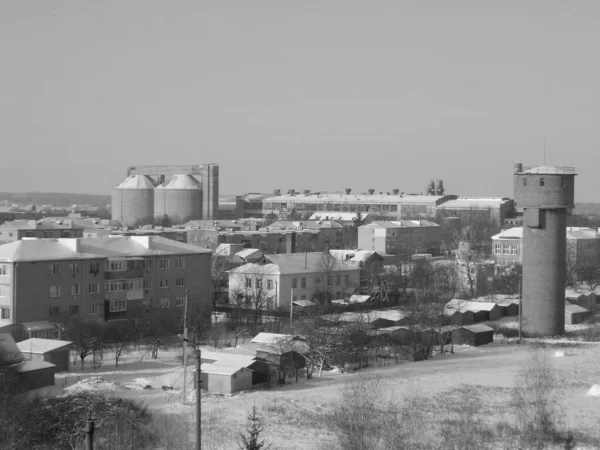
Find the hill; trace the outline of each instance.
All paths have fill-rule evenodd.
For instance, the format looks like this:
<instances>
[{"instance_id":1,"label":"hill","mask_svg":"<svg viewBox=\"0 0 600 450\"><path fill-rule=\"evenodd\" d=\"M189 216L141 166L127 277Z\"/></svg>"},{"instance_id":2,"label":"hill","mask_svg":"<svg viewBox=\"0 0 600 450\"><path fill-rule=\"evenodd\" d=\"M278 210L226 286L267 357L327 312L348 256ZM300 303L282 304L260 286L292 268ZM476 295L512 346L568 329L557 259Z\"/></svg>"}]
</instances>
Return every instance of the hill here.
<instances>
[{"instance_id":1,"label":"hill","mask_svg":"<svg viewBox=\"0 0 600 450\"><path fill-rule=\"evenodd\" d=\"M18 193L0 192L0 202L4 202L28 205L52 205L58 207L69 207L75 204L80 205L88 205L103 208L110 203L110 195L104 195L85 194L69 193L54 193L36 192Z\"/></svg>"}]
</instances>

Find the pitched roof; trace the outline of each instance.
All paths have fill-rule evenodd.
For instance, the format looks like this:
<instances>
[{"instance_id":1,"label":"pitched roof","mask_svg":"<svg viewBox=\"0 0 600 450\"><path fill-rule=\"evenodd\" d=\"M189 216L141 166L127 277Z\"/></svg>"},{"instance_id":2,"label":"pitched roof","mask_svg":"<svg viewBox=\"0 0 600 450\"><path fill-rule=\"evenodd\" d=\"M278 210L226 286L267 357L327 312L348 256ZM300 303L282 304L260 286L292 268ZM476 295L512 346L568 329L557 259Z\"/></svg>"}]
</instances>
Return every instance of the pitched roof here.
<instances>
[{"instance_id":1,"label":"pitched roof","mask_svg":"<svg viewBox=\"0 0 600 450\"><path fill-rule=\"evenodd\" d=\"M330 272L343 271L350 271L355 272L361 269L345 262L339 261L332 256L326 254L321 252L312 252L310 253L303 253L281 254L268 255L267 257L274 264L278 266L280 274L306 273L310 273L330 271Z\"/></svg>"},{"instance_id":2,"label":"pitched roof","mask_svg":"<svg viewBox=\"0 0 600 450\"><path fill-rule=\"evenodd\" d=\"M45 361L37 360L24 360L19 366L19 372L29 372L46 369L52 368L56 368L56 365Z\"/></svg>"},{"instance_id":3,"label":"pitched roof","mask_svg":"<svg viewBox=\"0 0 600 450\"><path fill-rule=\"evenodd\" d=\"M0 260L13 262L30 261L44 261L78 259L89 259L120 256L178 255L185 254L210 254L211 251L158 236L114 236L110 237L43 239L33 239L21 240L2 245L0 245Z\"/></svg>"},{"instance_id":4,"label":"pitched roof","mask_svg":"<svg viewBox=\"0 0 600 450\"><path fill-rule=\"evenodd\" d=\"M271 344L276 344L282 341L287 340L293 339L297 336L292 335L272 333L261 332L254 337L251 341L252 343Z\"/></svg>"},{"instance_id":5,"label":"pitched roof","mask_svg":"<svg viewBox=\"0 0 600 450\"><path fill-rule=\"evenodd\" d=\"M201 364L201 372L210 374L231 376L240 371L244 369L251 371L253 370L243 366L234 364L232 365L226 364L222 364L218 362L213 363L205 363Z\"/></svg>"},{"instance_id":6,"label":"pitched roof","mask_svg":"<svg viewBox=\"0 0 600 450\"><path fill-rule=\"evenodd\" d=\"M523 231L522 227L514 227L509 229L508 229L501 232L493 236L492 237L493 241L495 239L522 239L523 235Z\"/></svg>"},{"instance_id":7,"label":"pitched roof","mask_svg":"<svg viewBox=\"0 0 600 450\"><path fill-rule=\"evenodd\" d=\"M245 259L258 253L260 253L259 257L263 255L265 253L258 249L252 248L248 248L246 249L245 249L235 253L235 255L241 258Z\"/></svg>"},{"instance_id":8,"label":"pitched roof","mask_svg":"<svg viewBox=\"0 0 600 450\"><path fill-rule=\"evenodd\" d=\"M74 342L67 341L48 339L35 338L31 338L17 343L17 346L22 353L44 354L58 349L70 346Z\"/></svg>"},{"instance_id":9,"label":"pitched roof","mask_svg":"<svg viewBox=\"0 0 600 450\"><path fill-rule=\"evenodd\" d=\"M431 227L440 227L440 225L431 221L427 220L401 220L399 221L379 221L373 222L367 225L363 225L358 228L408 228Z\"/></svg>"},{"instance_id":10,"label":"pitched roof","mask_svg":"<svg viewBox=\"0 0 600 450\"><path fill-rule=\"evenodd\" d=\"M451 299L445 306L445 310L460 310L461 312L468 311L476 312L483 311L490 311L499 305L495 303L491 302L479 302L469 301L458 299Z\"/></svg>"},{"instance_id":11,"label":"pitched roof","mask_svg":"<svg viewBox=\"0 0 600 450\"><path fill-rule=\"evenodd\" d=\"M589 310L578 305L570 304L569 305L565 305L565 311L569 312L570 313L587 313L591 312Z\"/></svg>"}]
</instances>

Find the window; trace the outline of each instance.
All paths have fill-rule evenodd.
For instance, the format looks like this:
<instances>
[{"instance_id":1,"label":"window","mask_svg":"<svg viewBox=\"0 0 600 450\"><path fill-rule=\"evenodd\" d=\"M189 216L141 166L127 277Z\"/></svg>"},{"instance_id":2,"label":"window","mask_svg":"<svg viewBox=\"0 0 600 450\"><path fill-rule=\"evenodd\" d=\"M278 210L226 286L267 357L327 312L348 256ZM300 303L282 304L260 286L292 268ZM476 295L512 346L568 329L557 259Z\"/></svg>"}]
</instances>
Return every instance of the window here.
<instances>
[{"instance_id":1,"label":"window","mask_svg":"<svg viewBox=\"0 0 600 450\"><path fill-rule=\"evenodd\" d=\"M49 317L59 317L60 313L59 308L58 306L50 306L49 309Z\"/></svg>"},{"instance_id":2,"label":"window","mask_svg":"<svg viewBox=\"0 0 600 450\"><path fill-rule=\"evenodd\" d=\"M185 282L185 278L183 277L179 277L177 278L176 279L176 287L184 287Z\"/></svg>"},{"instance_id":3,"label":"window","mask_svg":"<svg viewBox=\"0 0 600 450\"><path fill-rule=\"evenodd\" d=\"M59 297L60 295L60 286L59 286L54 285L49 287L49 293L50 297Z\"/></svg>"},{"instance_id":4,"label":"window","mask_svg":"<svg viewBox=\"0 0 600 450\"><path fill-rule=\"evenodd\" d=\"M566 187L566 179L567 178L563 177L561 179L561 187Z\"/></svg>"},{"instance_id":5,"label":"window","mask_svg":"<svg viewBox=\"0 0 600 450\"><path fill-rule=\"evenodd\" d=\"M176 267L177 269L181 269L185 268L185 259L182 257L180 257L176 259Z\"/></svg>"},{"instance_id":6,"label":"window","mask_svg":"<svg viewBox=\"0 0 600 450\"><path fill-rule=\"evenodd\" d=\"M89 264L89 273L97 274L100 270L100 263L98 262L92 262L90 263Z\"/></svg>"},{"instance_id":7,"label":"window","mask_svg":"<svg viewBox=\"0 0 600 450\"><path fill-rule=\"evenodd\" d=\"M8 265L6 264L0 264L0 275L8 275Z\"/></svg>"},{"instance_id":8,"label":"window","mask_svg":"<svg viewBox=\"0 0 600 450\"><path fill-rule=\"evenodd\" d=\"M160 283L160 287L163 288L168 288L169 286L169 279L167 278L161 278Z\"/></svg>"},{"instance_id":9,"label":"window","mask_svg":"<svg viewBox=\"0 0 600 450\"><path fill-rule=\"evenodd\" d=\"M92 314L98 314L100 309L100 305L98 304L91 304L89 309L89 313Z\"/></svg>"},{"instance_id":10,"label":"window","mask_svg":"<svg viewBox=\"0 0 600 450\"><path fill-rule=\"evenodd\" d=\"M297 288L297 278L293 278L292 281L292 288L295 289Z\"/></svg>"},{"instance_id":11,"label":"window","mask_svg":"<svg viewBox=\"0 0 600 450\"><path fill-rule=\"evenodd\" d=\"M143 279L139 278L135 278L137 279L132 279L126 280L126 290L141 290L143 286Z\"/></svg>"},{"instance_id":12,"label":"window","mask_svg":"<svg viewBox=\"0 0 600 450\"><path fill-rule=\"evenodd\" d=\"M8 295L8 286L2 285L0 285L0 297L7 297Z\"/></svg>"},{"instance_id":13,"label":"window","mask_svg":"<svg viewBox=\"0 0 600 450\"><path fill-rule=\"evenodd\" d=\"M152 289L152 280L148 279L144 279L143 282L143 287L145 290L149 290Z\"/></svg>"},{"instance_id":14,"label":"window","mask_svg":"<svg viewBox=\"0 0 600 450\"><path fill-rule=\"evenodd\" d=\"M510 249L511 245L507 244L503 244L503 254L510 254Z\"/></svg>"},{"instance_id":15,"label":"window","mask_svg":"<svg viewBox=\"0 0 600 450\"><path fill-rule=\"evenodd\" d=\"M119 312L126 311L127 307L126 300L110 300L109 309L110 312Z\"/></svg>"},{"instance_id":16,"label":"window","mask_svg":"<svg viewBox=\"0 0 600 450\"><path fill-rule=\"evenodd\" d=\"M341 283L341 275L336 275L336 285L340 285Z\"/></svg>"},{"instance_id":17,"label":"window","mask_svg":"<svg viewBox=\"0 0 600 450\"><path fill-rule=\"evenodd\" d=\"M349 285L350 283L350 278L348 274L344 275L344 281L345 285Z\"/></svg>"},{"instance_id":18,"label":"window","mask_svg":"<svg viewBox=\"0 0 600 450\"><path fill-rule=\"evenodd\" d=\"M79 305L70 305L69 308L69 315L79 315Z\"/></svg>"},{"instance_id":19,"label":"window","mask_svg":"<svg viewBox=\"0 0 600 450\"><path fill-rule=\"evenodd\" d=\"M78 284L72 284L70 287L70 295L72 296L76 296L80 295L80 285Z\"/></svg>"},{"instance_id":20,"label":"window","mask_svg":"<svg viewBox=\"0 0 600 450\"><path fill-rule=\"evenodd\" d=\"M185 297L183 296L181 297L176 297L176 302L175 306L178 307L184 307L185 305Z\"/></svg>"},{"instance_id":21,"label":"window","mask_svg":"<svg viewBox=\"0 0 600 450\"><path fill-rule=\"evenodd\" d=\"M502 244L494 244L494 253L497 254L501 254L502 252Z\"/></svg>"},{"instance_id":22,"label":"window","mask_svg":"<svg viewBox=\"0 0 600 450\"><path fill-rule=\"evenodd\" d=\"M110 280L105 282L105 288L107 292L116 292L125 291L127 287L127 280L121 279L119 280Z\"/></svg>"},{"instance_id":23,"label":"window","mask_svg":"<svg viewBox=\"0 0 600 450\"><path fill-rule=\"evenodd\" d=\"M255 287L258 291L258 289L262 289L263 283L261 282L263 281L258 279L256 280L255 281Z\"/></svg>"},{"instance_id":24,"label":"window","mask_svg":"<svg viewBox=\"0 0 600 450\"><path fill-rule=\"evenodd\" d=\"M176 325L181 326L183 325L183 316L179 315L177 316L176 317Z\"/></svg>"},{"instance_id":25,"label":"window","mask_svg":"<svg viewBox=\"0 0 600 450\"><path fill-rule=\"evenodd\" d=\"M271 280L267 280L267 289L269 289L269 290L273 289L273 281Z\"/></svg>"},{"instance_id":26,"label":"window","mask_svg":"<svg viewBox=\"0 0 600 450\"><path fill-rule=\"evenodd\" d=\"M92 295L100 293L99 292L99 283L92 283L88 285L88 293Z\"/></svg>"},{"instance_id":27,"label":"window","mask_svg":"<svg viewBox=\"0 0 600 450\"><path fill-rule=\"evenodd\" d=\"M523 178L523 186L527 186L527 178Z\"/></svg>"},{"instance_id":28,"label":"window","mask_svg":"<svg viewBox=\"0 0 600 450\"><path fill-rule=\"evenodd\" d=\"M106 264L106 270L109 271L125 271L127 268L127 261L123 260L116 260L114 261L107 261Z\"/></svg>"},{"instance_id":29,"label":"window","mask_svg":"<svg viewBox=\"0 0 600 450\"><path fill-rule=\"evenodd\" d=\"M71 263L70 265L69 263L69 268L70 274L75 275L79 274L79 264L75 263Z\"/></svg>"},{"instance_id":30,"label":"window","mask_svg":"<svg viewBox=\"0 0 600 450\"><path fill-rule=\"evenodd\" d=\"M511 248L511 253L512 255L516 255L518 254L519 246L517 245L512 245Z\"/></svg>"},{"instance_id":31,"label":"window","mask_svg":"<svg viewBox=\"0 0 600 450\"><path fill-rule=\"evenodd\" d=\"M544 186L545 185L545 181L544 177L540 177L539 181L540 185L540 186Z\"/></svg>"},{"instance_id":32,"label":"window","mask_svg":"<svg viewBox=\"0 0 600 450\"><path fill-rule=\"evenodd\" d=\"M245 279L245 287L247 288L251 288L252 286L252 282L251 278L247 277Z\"/></svg>"},{"instance_id":33,"label":"window","mask_svg":"<svg viewBox=\"0 0 600 450\"><path fill-rule=\"evenodd\" d=\"M145 270L149 270L153 268L153 261L149 259L147 259L143 261L143 267Z\"/></svg>"},{"instance_id":34,"label":"window","mask_svg":"<svg viewBox=\"0 0 600 450\"><path fill-rule=\"evenodd\" d=\"M10 309L8 308L0 308L0 319L10 319Z\"/></svg>"},{"instance_id":35,"label":"window","mask_svg":"<svg viewBox=\"0 0 600 450\"><path fill-rule=\"evenodd\" d=\"M50 264L49 267L49 271L50 275L54 276L59 275L59 268L58 264Z\"/></svg>"},{"instance_id":36,"label":"window","mask_svg":"<svg viewBox=\"0 0 600 450\"><path fill-rule=\"evenodd\" d=\"M160 299L160 307L163 308L168 308L169 306L169 299L168 297L164 297Z\"/></svg>"},{"instance_id":37,"label":"window","mask_svg":"<svg viewBox=\"0 0 600 450\"><path fill-rule=\"evenodd\" d=\"M319 277L315 277L314 279L315 285L319 285L321 282L321 278Z\"/></svg>"},{"instance_id":38,"label":"window","mask_svg":"<svg viewBox=\"0 0 600 450\"><path fill-rule=\"evenodd\" d=\"M167 259L160 259L160 269L169 269L169 260Z\"/></svg>"}]
</instances>

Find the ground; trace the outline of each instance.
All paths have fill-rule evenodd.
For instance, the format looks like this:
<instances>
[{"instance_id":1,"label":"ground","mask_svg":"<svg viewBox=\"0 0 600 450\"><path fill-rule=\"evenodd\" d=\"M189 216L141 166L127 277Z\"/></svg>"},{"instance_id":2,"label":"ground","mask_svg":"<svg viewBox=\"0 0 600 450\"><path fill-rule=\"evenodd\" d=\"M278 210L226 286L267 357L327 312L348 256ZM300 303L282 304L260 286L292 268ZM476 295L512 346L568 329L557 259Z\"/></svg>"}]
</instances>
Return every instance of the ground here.
<instances>
[{"instance_id":1,"label":"ground","mask_svg":"<svg viewBox=\"0 0 600 450\"><path fill-rule=\"evenodd\" d=\"M202 402L203 432L204 449L233 448L245 424L245 418L250 408L255 404L265 421L265 435L275 448L288 449L314 449L323 448L335 438L315 413L329 409L347 381L361 376L371 380L378 379L389 391L389 397L400 402L405 396L415 392L435 402L451 397L453 392L462 385L468 385L482 393L487 406L492 412L497 404L507 399L507 390L512 387L522 362L528 358L533 343L516 344L499 341L482 347L455 346L455 353L440 355L427 361L402 363L365 369L351 374L324 371L322 377L289 381L287 385L273 389L239 393L229 397L204 394ZM57 375L57 390L67 392L79 389L94 390L117 396L135 398L147 405L151 411L178 417L187 421L187 432L193 437L195 412L193 382L193 366L188 367L187 388L189 403L183 406L181 348L159 351L158 359L153 361L145 351L131 351L122 357L117 369L114 364L114 356L105 351L102 364L93 365L90 359L82 372L77 362L70 372ZM600 397L586 395L592 386L600 383L600 344L570 344L565 341L547 350L562 382L566 426L596 437L600 448ZM230 348L229 352L242 351Z\"/></svg>"}]
</instances>

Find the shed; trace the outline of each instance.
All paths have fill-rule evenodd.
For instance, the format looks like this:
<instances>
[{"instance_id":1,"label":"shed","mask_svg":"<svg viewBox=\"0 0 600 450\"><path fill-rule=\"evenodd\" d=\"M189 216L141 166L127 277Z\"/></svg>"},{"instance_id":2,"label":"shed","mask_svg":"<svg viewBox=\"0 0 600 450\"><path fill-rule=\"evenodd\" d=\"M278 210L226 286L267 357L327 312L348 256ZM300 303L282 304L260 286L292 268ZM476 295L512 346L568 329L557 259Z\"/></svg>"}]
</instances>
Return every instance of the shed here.
<instances>
[{"instance_id":1,"label":"shed","mask_svg":"<svg viewBox=\"0 0 600 450\"><path fill-rule=\"evenodd\" d=\"M27 390L34 390L49 386L55 386L55 374L57 371L55 365L44 361L30 361L28 360L21 363L19 367L19 377L22 389Z\"/></svg>"},{"instance_id":2,"label":"shed","mask_svg":"<svg viewBox=\"0 0 600 450\"><path fill-rule=\"evenodd\" d=\"M392 344L404 346L413 344L420 340L420 333L413 330L407 327L399 326L394 326L392 327L384 328L377 330L380 332L389 333L389 338Z\"/></svg>"},{"instance_id":3,"label":"shed","mask_svg":"<svg viewBox=\"0 0 600 450\"><path fill-rule=\"evenodd\" d=\"M518 300L515 301L498 303L502 316L515 316L519 314L519 305Z\"/></svg>"},{"instance_id":4,"label":"shed","mask_svg":"<svg viewBox=\"0 0 600 450\"><path fill-rule=\"evenodd\" d=\"M494 321L499 319L502 315L501 309L498 304L491 302L469 302L467 308L474 313L474 321L478 323L480 317L484 317L483 320L487 320Z\"/></svg>"},{"instance_id":5,"label":"shed","mask_svg":"<svg viewBox=\"0 0 600 450\"><path fill-rule=\"evenodd\" d=\"M224 394L230 394L244 390L248 390L252 389L253 383L253 371L248 368L216 362L214 363L203 363L201 366L201 375L202 387L209 392Z\"/></svg>"},{"instance_id":6,"label":"shed","mask_svg":"<svg viewBox=\"0 0 600 450\"><path fill-rule=\"evenodd\" d=\"M585 319L591 315L591 311L578 305L568 304L565 307L565 324L572 325L582 323Z\"/></svg>"},{"instance_id":7,"label":"shed","mask_svg":"<svg viewBox=\"0 0 600 450\"><path fill-rule=\"evenodd\" d=\"M454 344L465 344L475 346L485 345L493 342L494 330L489 326L482 324L476 324L472 325L462 326L452 332L452 340Z\"/></svg>"},{"instance_id":8,"label":"shed","mask_svg":"<svg viewBox=\"0 0 600 450\"><path fill-rule=\"evenodd\" d=\"M57 372L65 371L69 371L69 352L72 342L59 340L36 338L32 338L16 343L24 358L34 361L45 361L55 365Z\"/></svg>"},{"instance_id":9,"label":"shed","mask_svg":"<svg viewBox=\"0 0 600 450\"><path fill-rule=\"evenodd\" d=\"M444 310L444 316L448 318L451 323L457 325L466 325L474 323L474 312L467 310L462 311L456 310L449 310Z\"/></svg>"}]
</instances>

